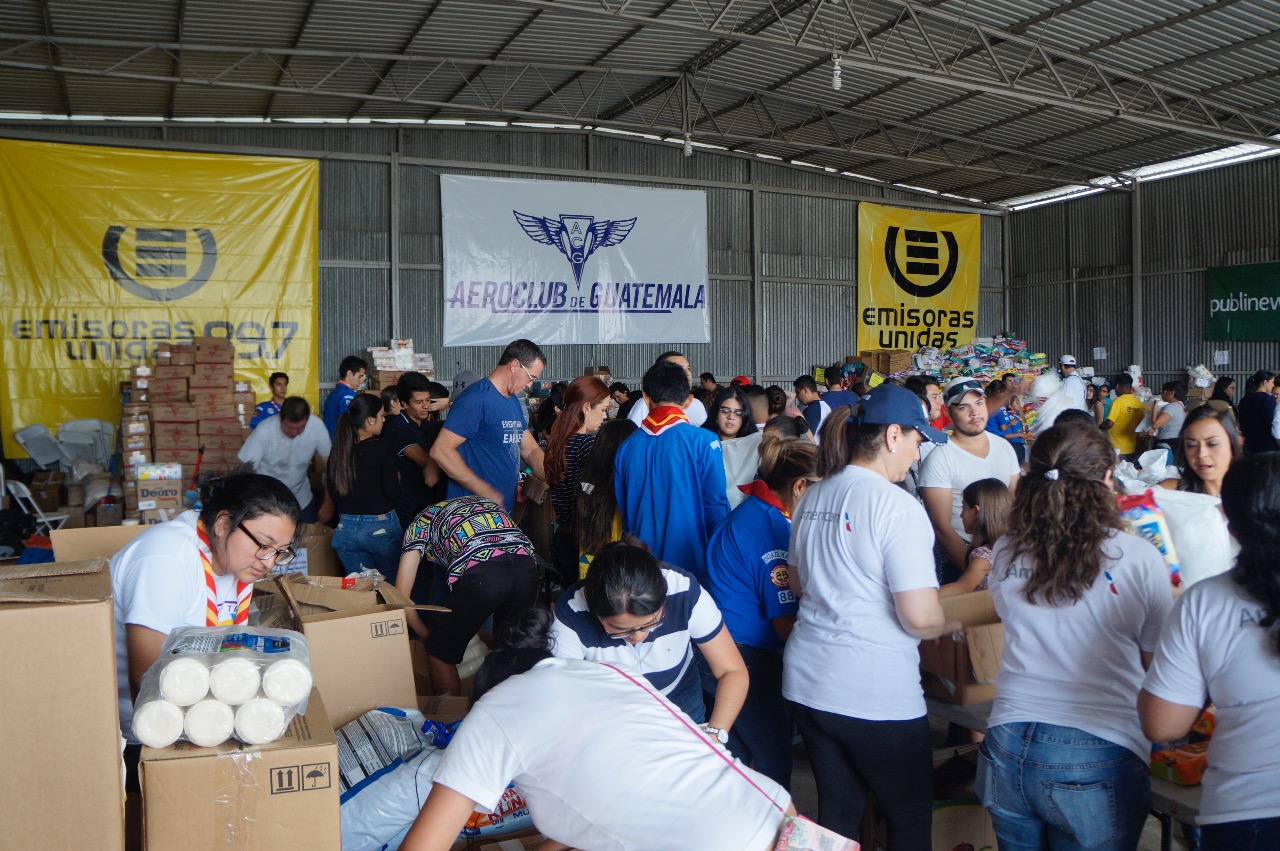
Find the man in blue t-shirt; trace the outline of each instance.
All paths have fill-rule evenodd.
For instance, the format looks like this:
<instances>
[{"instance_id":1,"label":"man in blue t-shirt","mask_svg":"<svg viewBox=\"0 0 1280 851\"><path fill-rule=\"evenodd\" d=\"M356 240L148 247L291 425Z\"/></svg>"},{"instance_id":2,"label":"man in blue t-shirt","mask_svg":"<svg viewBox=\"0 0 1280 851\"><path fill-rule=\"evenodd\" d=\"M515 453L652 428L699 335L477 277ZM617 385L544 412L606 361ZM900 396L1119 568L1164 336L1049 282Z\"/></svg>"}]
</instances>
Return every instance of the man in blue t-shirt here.
<instances>
[{"instance_id":1,"label":"man in blue t-shirt","mask_svg":"<svg viewBox=\"0 0 1280 851\"><path fill-rule=\"evenodd\" d=\"M537 477L544 480L543 452L528 429L524 406L516 396L537 380L545 366L546 359L541 349L532 341L521 339L510 343L501 355L497 368L484 379L469 385L452 403L448 417L429 454L449 478L448 499L473 494L492 500L509 512L514 508L522 458Z\"/></svg>"},{"instance_id":2,"label":"man in blue t-shirt","mask_svg":"<svg viewBox=\"0 0 1280 851\"><path fill-rule=\"evenodd\" d=\"M355 356L347 356L342 361L339 368L340 379L324 402L322 413L324 423L332 440L335 434L339 418L347 409L365 380L367 369L367 362Z\"/></svg>"},{"instance_id":3,"label":"man in blue t-shirt","mask_svg":"<svg viewBox=\"0 0 1280 851\"><path fill-rule=\"evenodd\" d=\"M837 363L827 368L824 374L827 389L821 398L833 411L842 406L856 407L860 400L856 393L843 389L842 365Z\"/></svg>"}]
</instances>

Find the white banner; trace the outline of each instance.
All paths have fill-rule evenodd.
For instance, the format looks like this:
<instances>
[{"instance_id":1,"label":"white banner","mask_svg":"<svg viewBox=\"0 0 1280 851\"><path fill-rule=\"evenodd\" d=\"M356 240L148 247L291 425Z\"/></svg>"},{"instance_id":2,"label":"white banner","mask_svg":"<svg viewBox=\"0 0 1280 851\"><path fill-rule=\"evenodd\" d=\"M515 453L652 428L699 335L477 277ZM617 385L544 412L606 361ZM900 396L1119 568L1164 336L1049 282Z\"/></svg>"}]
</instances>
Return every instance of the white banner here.
<instances>
[{"instance_id":1,"label":"white banner","mask_svg":"<svg viewBox=\"0 0 1280 851\"><path fill-rule=\"evenodd\" d=\"M613 343L709 343L706 198L702 191L652 189L600 184L441 175L441 204L443 224L444 340L445 346L502 345L522 336L543 345Z\"/></svg>"}]
</instances>

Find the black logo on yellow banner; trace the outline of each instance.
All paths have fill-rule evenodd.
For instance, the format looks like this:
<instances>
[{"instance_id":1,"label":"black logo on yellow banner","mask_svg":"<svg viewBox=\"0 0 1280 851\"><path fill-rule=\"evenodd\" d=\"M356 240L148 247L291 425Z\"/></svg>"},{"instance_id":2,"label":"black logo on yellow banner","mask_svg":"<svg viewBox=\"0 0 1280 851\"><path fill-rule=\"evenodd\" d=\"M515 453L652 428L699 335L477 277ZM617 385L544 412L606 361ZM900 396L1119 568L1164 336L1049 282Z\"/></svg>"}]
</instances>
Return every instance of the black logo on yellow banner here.
<instances>
[{"instance_id":1,"label":"black logo on yellow banner","mask_svg":"<svg viewBox=\"0 0 1280 851\"><path fill-rule=\"evenodd\" d=\"M103 239L102 256L109 273L126 291L141 298L163 302L180 300L197 292L211 277L217 262L217 244L212 232L204 228L192 229L200 247L200 255L194 273L187 272L195 259L188 256L189 237L187 229L147 228L133 228L133 275L129 274L121 260L121 242L130 227L112 224L107 230Z\"/></svg>"},{"instance_id":2,"label":"black logo on yellow banner","mask_svg":"<svg viewBox=\"0 0 1280 851\"><path fill-rule=\"evenodd\" d=\"M952 232L907 229L903 232L907 259L905 271L900 267L898 260L899 227L891 226L887 231L884 249L884 255L889 273L899 288L915 298L930 298L943 292L951 283L957 271L959 255L957 240ZM939 237L946 243L947 256L945 269L941 267L939 255ZM916 283L907 276L933 280L929 283Z\"/></svg>"}]
</instances>

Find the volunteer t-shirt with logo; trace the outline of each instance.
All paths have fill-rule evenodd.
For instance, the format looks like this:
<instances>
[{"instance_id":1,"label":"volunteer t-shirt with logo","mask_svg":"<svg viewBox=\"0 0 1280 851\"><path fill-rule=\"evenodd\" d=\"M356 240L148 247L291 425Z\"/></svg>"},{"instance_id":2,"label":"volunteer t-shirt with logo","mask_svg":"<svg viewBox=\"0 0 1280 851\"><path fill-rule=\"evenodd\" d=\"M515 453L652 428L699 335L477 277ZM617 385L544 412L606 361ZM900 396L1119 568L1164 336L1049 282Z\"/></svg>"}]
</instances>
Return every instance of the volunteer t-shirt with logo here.
<instances>
[{"instance_id":1,"label":"volunteer t-shirt with logo","mask_svg":"<svg viewBox=\"0 0 1280 851\"><path fill-rule=\"evenodd\" d=\"M131 730L133 703L130 691L126 633L126 625L133 624L167 635L173 629L184 626L206 626L208 595L196 528L198 514L188 510L173 520L147 528L110 559L110 566L114 604L114 619L120 720L122 733L130 742L138 743ZM233 622L237 607L237 589L234 574L214 576L220 621Z\"/></svg>"},{"instance_id":2,"label":"volunteer t-shirt with logo","mask_svg":"<svg viewBox=\"0 0 1280 851\"><path fill-rule=\"evenodd\" d=\"M1260 626L1267 613L1262 604L1245 594L1228 574L1201 581L1181 595L1161 636L1144 688L1158 698L1186 706L1201 707L1208 698L1215 703L1216 724L1207 754L1208 768L1203 780L1203 794L1197 823L1206 824L1280 817L1280 724L1280 659L1268 630Z\"/></svg>"},{"instance_id":3,"label":"volunteer t-shirt with logo","mask_svg":"<svg viewBox=\"0 0 1280 851\"><path fill-rule=\"evenodd\" d=\"M964 531L960 515L963 507L962 491L971 483L986 478L994 478L1006 483L1020 474L1020 468L1016 454L1009 442L989 432L982 432L988 443L987 457L981 458L963 449L953 442L934 448L922 464L919 488L943 488L951 490L952 506L951 525L964 542L969 543L970 535Z\"/></svg>"},{"instance_id":4,"label":"volunteer t-shirt with logo","mask_svg":"<svg viewBox=\"0 0 1280 851\"><path fill-rule=\"evenodd\" d=\"M304 510L313 501L308 472L314 456L327 458L331 450L330 436L320 419L312 415L307 418L303 431L292 439L281 430L279 416L270 418L252 431L237 454L240 461L254 464L256 472L276 478L287 485Z\"/></svg>"},{"instance_id":5,"label":"volunteer t-shirt with logo","mask_svg":"<svg viewBox=\"0 0 1280 851\"><path fill-rule=\"evenodd\" d=\"M1133 454L1137 448L1137 427L1144 418L1145 412L1141 402L1136 395L1129 393L1118 396L1112 403L1108 415L1112 425L1107 433L1112 444L1121 454L1128 455Z\"/></svg>"},{"instance_id":6,"label":"volunteer t-shirt with logo","mask_svg":"<svg viewBox=\"0 0 1280 851\"><path fill-rule=\"evenodd\" d=\"M524 407L518 398L502 394L487 377L466 388L452 404L443 428L465 440L457 449L470 470L496 490L503 500L501 507L508 512L514 509L521 462L520 447L527 424ZM450 499L471 493L451 479L447 492Z\"/></svg>"},{"instance_id":7,"label":"volunteer t-shirt with logo","mask_svg":"<svg viewBox=\"0 0 1280 851\"><path fill-rule=\"evenodd\" d=\"M851 465L836 475L808 488L793 513L789 560L801 593L796 625L784 648L783 696L811 708L867 720L906 720L922 717L926 712L919 671L918 639L905 630L898 619L893 593L937 586L932 551L935 536L922 505L901 488L871 470Z\"/></svg>"},{"instance_id":8,"label":"volunteer t-shirt with logo","mask_svg":"<svg viewBox=\"0 0 1280 851\"><path fill-rule=\"evenodd\" d=\"M1040 599L1033 605L1023 593L1033 567L1025 557L1013 558L1008 538L1002 538L993 550L993 566L988 578L995 607L1004 625L1005 636L996 699L987 726L1019 722L1039 722L1075 728L1131 750L1146 763L1151 749L1141 730L1136 709L1137 695L1144 677L1139 651L1153 652L1173 602L1166 564L1157 550L1147 541L1126 532L1114 532L1103 545L1104 564L1093 584L1076 603L1050 606Z\"/></svg>"}]
</instances>

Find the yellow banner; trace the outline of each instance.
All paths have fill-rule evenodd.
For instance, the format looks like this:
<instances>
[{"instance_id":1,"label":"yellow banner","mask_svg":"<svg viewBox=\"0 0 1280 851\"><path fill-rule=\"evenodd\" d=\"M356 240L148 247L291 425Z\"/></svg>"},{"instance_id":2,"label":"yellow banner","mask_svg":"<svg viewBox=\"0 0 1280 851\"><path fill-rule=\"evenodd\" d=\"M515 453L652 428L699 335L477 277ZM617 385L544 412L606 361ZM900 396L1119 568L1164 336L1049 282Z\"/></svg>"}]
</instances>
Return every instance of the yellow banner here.
<instances>
[{"instance_id":1,"label":"yellow banner","mask_svg":"<svg viewBox=\"0 0 1280 851\"><path fill-rule=\"evenodd\" d=\"M232 339L236 353L236 381L250 381L259 399L270 396L266 378L275 370L290 375L290 393L317 401L318 162L313 160L163 152L0 139L0 329L7 386L0 413L6 456L24 455L12 437L18 428L41 422L52 430L69 419L96 418L119 423L121 398L119 386L134 365L148 363L157 344L213 335Z\"/></svg>"},{"instance_id":2,"label":"yellow banner","mask_svg":"<svg viewBox=\"0 0 1280 851\"><path fill-rule=\"evenodd\" d=\"M946 347L967 344L976 334L979 293L981 215L917 211L860 202L858 217L859 240L858 255L857 344L860 351L875 349L918 349L924 346Z\"/></svg>"}]
</instances>

